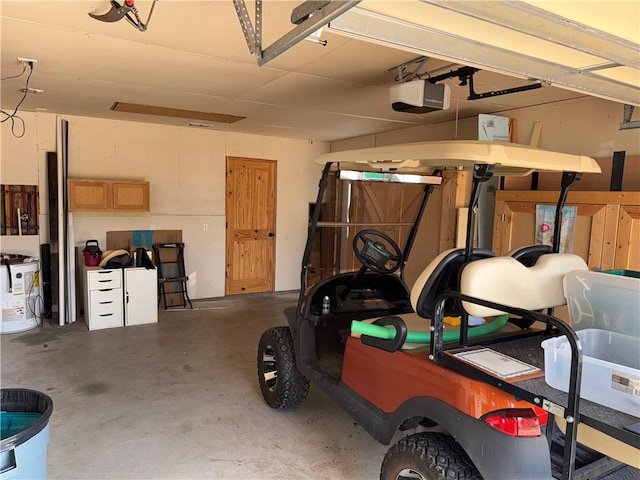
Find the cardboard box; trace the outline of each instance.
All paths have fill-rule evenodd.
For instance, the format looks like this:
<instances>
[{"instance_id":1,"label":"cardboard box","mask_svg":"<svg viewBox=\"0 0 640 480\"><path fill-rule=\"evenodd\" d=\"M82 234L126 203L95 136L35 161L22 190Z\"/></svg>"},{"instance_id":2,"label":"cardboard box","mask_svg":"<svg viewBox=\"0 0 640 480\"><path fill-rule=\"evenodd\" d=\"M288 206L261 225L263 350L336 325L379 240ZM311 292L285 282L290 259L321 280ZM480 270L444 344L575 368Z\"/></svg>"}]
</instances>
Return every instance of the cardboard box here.
<instances>
[{"instance_id":1,"label":"cardboard box","mask_svg":"<svg viewBox=\"0 0 640 480\"><path fill-rule=\"evenodd\" d=\"M164 243L182 243L182 230L131 230L129 231L115 231L107 232L106 237L108 250L120 249L124 249L133 253L136 249L141 247L151 251L153 244Z\"/></svg>"}]
</instances>

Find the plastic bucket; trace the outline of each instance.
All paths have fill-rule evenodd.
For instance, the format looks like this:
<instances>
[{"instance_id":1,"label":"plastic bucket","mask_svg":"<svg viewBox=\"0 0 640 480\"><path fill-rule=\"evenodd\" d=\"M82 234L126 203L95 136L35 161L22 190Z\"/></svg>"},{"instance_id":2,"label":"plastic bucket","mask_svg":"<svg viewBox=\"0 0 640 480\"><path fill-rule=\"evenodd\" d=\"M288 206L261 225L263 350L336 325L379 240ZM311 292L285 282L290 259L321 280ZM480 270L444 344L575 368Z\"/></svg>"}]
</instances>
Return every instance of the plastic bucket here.
<instances>
[{"instance_id":1,"label":"plastic bucket","mask_svg":"<svg viewBox=\"0 0 640 480\"><path fill-rule=\"evenodd\" d=\"M2 433L0 443L0 480L22 479L47 480L47 448L50 436L49 419L53 410L53 403L50 397L45 394L30 389L1 389L0 394L0 414L2 421Z\"/></svg>"}]
</instances>

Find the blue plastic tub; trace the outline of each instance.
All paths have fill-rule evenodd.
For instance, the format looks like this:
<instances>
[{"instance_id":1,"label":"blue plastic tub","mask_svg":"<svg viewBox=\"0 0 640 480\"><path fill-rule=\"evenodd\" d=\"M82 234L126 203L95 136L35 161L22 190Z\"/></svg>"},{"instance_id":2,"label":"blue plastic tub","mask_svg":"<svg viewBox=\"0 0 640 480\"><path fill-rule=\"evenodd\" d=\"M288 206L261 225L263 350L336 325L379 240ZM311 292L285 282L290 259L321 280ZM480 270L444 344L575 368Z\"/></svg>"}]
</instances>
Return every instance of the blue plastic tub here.
<instances>
[{"instance_id":1,"label":"blue plastic tub","mask_svg":"<svg viewBox=\"0 0 640 480\"><path fill-rule=\"evenodd\" d=\"M0 442L0 480L20 480L24 479L47 480L47 451L50 435L49 419L53 410L53 403L50 397L45 394L33 390L23 389L1 389L0 394L0 415L2 430Z\"/></svg>"}]
</instances>

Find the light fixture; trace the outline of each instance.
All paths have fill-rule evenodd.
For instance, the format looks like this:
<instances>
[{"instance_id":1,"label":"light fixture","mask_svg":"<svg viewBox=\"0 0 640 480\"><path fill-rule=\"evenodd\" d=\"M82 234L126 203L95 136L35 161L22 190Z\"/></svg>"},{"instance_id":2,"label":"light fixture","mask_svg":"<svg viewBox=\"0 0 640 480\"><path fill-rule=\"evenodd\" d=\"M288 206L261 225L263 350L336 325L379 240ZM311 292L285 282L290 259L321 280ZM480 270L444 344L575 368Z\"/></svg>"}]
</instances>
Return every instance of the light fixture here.
<instances>
[{"instance_id":1,"label":"light fixture","mask_svg":"<svg viewBox=\"0 0 640 480\"><path fill-rule=\"evenodd\" d=\"M23 88L19 89L20 92L30 94L35 94L44 93L44 90L30 87L25 87L27 88Z\"/></svg>"},{"instance_id":2,"label":"light fixture","mask_svg":"<svg viewBox=\"0 0 640 480\"><path fill-rule=\"evenodd\" d=\"M369 181L372 182L398 183L419 184L428 184L439 185L443 182L441 176L400 173L379 172L344 170L339 170L336 177L340 180Z\"/></svg>"},{"instance_id":3,"label":"light fixture","mask_svg":"<svg viewBox=\"0 0 640 480\"><path fill-rule=\"evenodd\" d=\"M123 102L115 102L110 109L117 112L122 112L136 114L150 115L189 119L202 120L208 122L212 122L230 124L242 120L247 117L237 116L213 112L208 112L180 109L165 107L139 104Z\"/></svg>"}]
</instances>

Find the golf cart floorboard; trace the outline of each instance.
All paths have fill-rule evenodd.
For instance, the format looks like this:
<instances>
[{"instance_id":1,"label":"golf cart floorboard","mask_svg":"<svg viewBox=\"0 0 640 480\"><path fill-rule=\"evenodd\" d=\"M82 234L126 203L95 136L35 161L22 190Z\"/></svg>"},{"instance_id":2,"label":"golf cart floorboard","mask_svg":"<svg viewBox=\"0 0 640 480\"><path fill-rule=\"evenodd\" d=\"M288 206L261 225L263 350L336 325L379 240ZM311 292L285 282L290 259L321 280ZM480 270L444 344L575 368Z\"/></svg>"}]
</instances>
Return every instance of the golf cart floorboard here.
<instances>
[{"instance_id":1,"label":"golf cart floorboard","mask_svg":"<svg viewBox=\"0 0 640 480\"><path fill-rule=\"evenodd\" d=\"M338 353L327 353L317 360L317 364L318 370L323 372L330 377L338 381L340 380L343 364L344 356Z\"/></svg>"}]
</instances>

